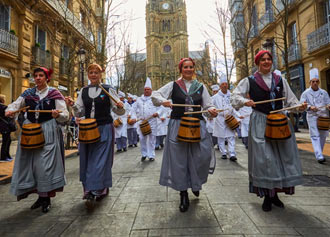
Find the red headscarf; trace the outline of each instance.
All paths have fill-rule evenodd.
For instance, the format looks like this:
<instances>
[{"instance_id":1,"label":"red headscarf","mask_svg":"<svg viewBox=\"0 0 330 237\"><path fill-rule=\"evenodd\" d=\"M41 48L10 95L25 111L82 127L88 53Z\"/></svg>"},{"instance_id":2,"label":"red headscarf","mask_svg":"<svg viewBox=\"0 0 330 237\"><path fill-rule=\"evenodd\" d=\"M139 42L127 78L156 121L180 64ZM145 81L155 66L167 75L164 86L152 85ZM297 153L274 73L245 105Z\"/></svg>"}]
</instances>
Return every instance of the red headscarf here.
<instances>
[{"instance_id":1,"label":"red headscarf","mask_svg":"<svg viewBox=\"0 0 330 237\"><path fill-rule=\"evenodd\" d=\"M255 56L254 61L256 65L259 65L259 62L262 57L264 54L268 54L272 61L273 59L272 54L267 50L260 50Z\"/></svg>"},{"instance_id":2,"label":"red headscarf","mask_svg":"<svg viewBox=\"0 0 330 237\"><path fill-rule=\"evenodd\" d=\"M40 67L40 68L45 74L47 79L47 83L50 82L51 78L51 76L53 73L53 69L49 68L51 69L48 69L44 67Z\"/></svg>"},{"instance_id":3,"label":"red headscarf","mask_svg":"<svg viewBox=\"0 0 330 237\"><path fill-rule=\"evenodd\" d=\"M181 74L182 71L183 63L187 61L191 61L195 67L195 63L192 58L182 58L180 61L178 67Z\"/></svg>"}]
</instances>

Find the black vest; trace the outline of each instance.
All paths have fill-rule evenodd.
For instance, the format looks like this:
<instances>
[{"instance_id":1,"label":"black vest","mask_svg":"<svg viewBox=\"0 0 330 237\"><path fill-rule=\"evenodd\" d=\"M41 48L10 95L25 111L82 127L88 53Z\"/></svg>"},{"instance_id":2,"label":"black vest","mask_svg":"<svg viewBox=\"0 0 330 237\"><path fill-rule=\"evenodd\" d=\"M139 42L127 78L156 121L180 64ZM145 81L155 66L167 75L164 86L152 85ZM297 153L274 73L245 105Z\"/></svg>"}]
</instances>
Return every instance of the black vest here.
<instances>
[{"instance_id":1,"label":"black vest","mask_svg":"<svg viewBox=\"0 0 330 237\"><path fill-rule=\"evenodd\" d=\"M94 116L96 120L98 125L102 125L112 123L113 121L110 111L111 111L111 103L110 98L106 95L104 91L102 90L100 95L97 97L93 99L89 97L88 92L89 87L85 87L82 91L82 99L84 104L85 110L85 118L90 118L91 114L92 104L94 100L95 106L95 116ZM108 91L109 91L109 86L103 85L104 88Z\"/></svg>"},{"instance_id":2,"label":"black vest","mask_svg":"<svg viewBox=\"0 0 330 237\"><path fill-rule=\"evenodd\" d=\"M186 99L187 97L176 82L174 82L173 85L172 95L171 99L173 104L187 104ZM172 108L171 117L173 119L181 119L181 117L184 117L185 107L174 107ZM202 105L202 100L203 86L201 86L198 91L197 91L192 95L191 96L194 105ZM202 120L203 119L202 114L195 114L191 116ZM200 108L193 108L193 111L199 111L202 109Z\"/></svg>"},{"instance_id":3,"label":"black vest","mask_svg":"<svg viewBox=\"0 0 330 237\"><path fill-rule=\"evenodd\" d=\"M249 78L248 76L250 87L249 93L251 100L252 100L256 102L258 101L269 100L270 98L270 91L266 91L259 86L256 82L254 78L255 77L250 76ZM263 113L268 114L270 113L270 111L281 109L283 108L283 102L281 101L276 101L275 103L275 107L273 110L271 103L258 104L253 109ZM276 98L282 98L283 96L283 82L281 78L280 81L276 86L274 91L276 95L275 99Z\"/></svg>"},{"instance_id":4,"label":"black vest","mask_svg":"<svg viewBox=\"0 0 330 237\"><path fill-rule=\"evenodd\" d=\"M53 99L43 99L39 101L35 101L31 99L25 99L25 102L26 106L29 106L29 110L35 110L38 104L39 104L38 110L51 110L56 109L55 100ZM49 120L53 119L52 114L50 113L39 113L39 116L37 120L36 120L34 112L27 112L27 119L33 123L42 123Z\"/></svg>"}]
</instances>

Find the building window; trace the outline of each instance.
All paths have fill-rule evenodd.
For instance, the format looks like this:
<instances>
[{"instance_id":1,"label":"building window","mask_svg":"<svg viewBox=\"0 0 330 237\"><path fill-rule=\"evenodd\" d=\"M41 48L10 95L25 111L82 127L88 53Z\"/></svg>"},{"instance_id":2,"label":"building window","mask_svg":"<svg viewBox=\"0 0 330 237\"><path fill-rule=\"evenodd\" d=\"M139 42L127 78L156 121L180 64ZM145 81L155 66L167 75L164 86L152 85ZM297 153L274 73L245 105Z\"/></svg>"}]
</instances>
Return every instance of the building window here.
<instances>
[{"instance_id":1,"label":"building window","mask_svg":"<svg viewBox=\"0 0 330 237\"><path fill-rule=\"evenodd\" d=\"M297 42L297 33L296 26L296 22L295 22L289 26L289 41L290 45L296 44Z\"/></svg>"},{"instance_id":2,"label":"building window","mask_svg":"<svg viewBox=\"0 0 330 237\"><path fill-rule=\"evenodd\" d=\"M326 0L324 3L325 7L324 5L325 17L325 23L329 23L330 21L330 0Z\"/></svg>"},{"instance_id":3,"label":"building window","mask_svg":"<svg viewBox=\"0 0 330 237\"><path fill-rule=\"evenodd\" d=\"M1 5L0 3L0 29L2 29L8 31L10 30L10 8L9 6Z\"/></svg>"},{"instance_id":4,"label":"building window","mask_svg":"<svg viewBox=\"0 0 330 237\"><path fill-rule=\"evenodd\" d=\"M164 52L169 53L171 50L171 46L169 45L165 45L164 48Z\"/></svg>"},{"instance_id":5,"label":"building window","mask_svg":"<svg viewBox=\"0 0 330 237\"><path fill-rule=\"evenodd\" d=\"M265 8L266 12L270 12L272 9L272 0L265 0Z\"/></svg>"},{"instance_id":6,"label":"building window","mask_svg":"<svg viewBox=\"0 0 330 237\"><path fill-rule=\"evenodd\" d=\"M61 50L61 56L62 58L67 60L68 58L69 60L70 55L70 51L68 46L64 45L62 45Z\"/></svg>"},{"instance_id":7,"label":"building window","mask_svg":"<svg viewBox=\"0 0 330 237\"><path fill-rule=\"evenodd\" d=\"M35 43L39 45L41 50L46 50L46 32L41 29L40 29L38 25L36 25L35 28Z\"/></svg>"}]
</instances>

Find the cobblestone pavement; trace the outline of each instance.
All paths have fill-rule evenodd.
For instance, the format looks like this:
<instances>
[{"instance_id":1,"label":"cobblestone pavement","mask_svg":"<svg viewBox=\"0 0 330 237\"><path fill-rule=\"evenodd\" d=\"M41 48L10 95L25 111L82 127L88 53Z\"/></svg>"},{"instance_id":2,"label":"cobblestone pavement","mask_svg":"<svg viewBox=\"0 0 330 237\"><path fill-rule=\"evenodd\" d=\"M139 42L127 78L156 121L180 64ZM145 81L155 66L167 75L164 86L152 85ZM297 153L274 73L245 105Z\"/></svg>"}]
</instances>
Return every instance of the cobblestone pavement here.
<instances>
[{"instance_id":1,"label":"cobblestone pavement","mask_svg":"<svg viewBox=\"0 0 330 237\"><path fill-rule=\"evenodd\" d=\"M77 156L66 159L66 168L67 184L63 193L59 193L52 201L52 208L48 214L43 214L40 209L30 211L30 207L38 196L32 195L27 199L17 202L14 197L8 193L10 184L0 185L0 236L172 236L319 236L330 236L330 191L328 177L330 173L330 157L328 164L321 165L316 162L313 154L306 151L300 151L304 172L306 176L306 186L297 187L295 195L291 196L279 195L285 204L285 209L273 208L272 212L266 213L261 210L262 199L248 193L247 152L239 140L237 140L237 163L220 159L220 154L217 150L217 166L214 174L209 176L208 182L204 185L199 198L195 198L189 190L190 204L189 210L185 213L179 213L179 193L158 184L162 155L162 151L156 151L156 159L153 163L146 160L143 164L140 160L139 148L130 148L128 152L116 154L113 169L113 186L110 191L110 195L99 203L93 211L87 211L82 198L82 189L79 179L79 160Z\"/></svg>"}]
</instances>

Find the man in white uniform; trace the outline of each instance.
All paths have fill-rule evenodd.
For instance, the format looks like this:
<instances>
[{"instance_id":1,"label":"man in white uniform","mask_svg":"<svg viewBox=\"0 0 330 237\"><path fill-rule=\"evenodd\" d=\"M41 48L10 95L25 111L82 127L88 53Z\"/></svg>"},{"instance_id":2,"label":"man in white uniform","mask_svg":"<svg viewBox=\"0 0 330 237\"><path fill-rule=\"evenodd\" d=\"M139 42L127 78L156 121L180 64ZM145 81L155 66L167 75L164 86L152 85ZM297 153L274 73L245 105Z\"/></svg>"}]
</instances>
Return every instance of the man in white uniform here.
<instances>
[{"instance_id":1,"label":"man in white uniform","mask_svg":"<svg viewBox=\"0 0 330 237\"><path fill-rule=\"evenodd\" d=\"M119 97L122 102L123 102L125 110L125 114L121 115L116 115L118 114L112 113L112 114L114 121L119 118L122 122L121 126L115 127L115 136L117 148L117 152L122 152L122 151L126 152L127 150L127 118L129 111L129 106L127 102L125 102L125 93L121 91L119 91L118 94Z\"/></svg>"},{"instance_id":2,"label":"man in white uniform","mask_svg":"<svg viewBox=\"0 0 330 237\"><path fill-rule=\"evenodd\" d=\"M213 136L214 123L215 119L216 118L208 117L205 116L206 125L207 131L211 134L213 143L213 145L215 145L219 142L217 142L217 137ZM212 96L211 98L213 98L213 96L217 94L220 89L219 85L216 84L211 86L212 92Z\"/></svg>"},{"instance_id":3,"label":"man in white uniform","mask_svg":"<svg viewBox=\"0 0 330 237\"><path fill-rule=\"evenodd\" d=\"M326 161L323 155L323 150L326 138L329 134L329 130L319 130L317 126L317 121L318 117L329 117L329 110L328 112L330 101L328 92L320 88L319 87L319 74L317 68L312 68L310 71L310 87L304 91L301 97L300 102L308 102L307 113L307 120L308 122L310 135L315 155L317 161L321 164Z\"/></svg>"},{"instance_id":4,"label":"man in white uniform","mask_svg":"<svg viewBox=\"0 0 330 237\"><path fill-rule=\"evenodd\" d=\"M156 150L158 150L164 147L164 138L166 137L167 133L168 117L171 110L170 108L165 108L164 106L160 106L160 112L159 117L155 118L157 119L157 125L156 144Z\"/></svg>"},{"instance_id":5,"label":"man in white uniform","mask_svg":"<svg viewBox=\"0 0 330 237\"><path fill-rule=\"evenodd\" d=\"M220 77L220 89L218 93L212 97L213 103L217 109L224 109L225 111L219 113L215 120L213 135L218 138L218 143L220 151L222 154L222 159L227 159L227 151L225 145L225 139L228 143L228 151L231 161L237 161L235 149L235 131L228 127L225 121L226 116L231 115L237 118L241 115L231 106L230 101L230 97L231 93L228 90L228 85L226 77Z\"/></svg>"},{"instance_id":6,"label":"man in white uniform","mask_svg":"<svg viewBox=\"0 0 330 237\"><path fill-rule=\"evenodd\" d=\"M240 123L240 127L241 131L242 142L245 146L246 149L248 149L248 136L249 128L250 116L252 112L252 108L247 106L244 106L240 108L238 112L239 112L241 121Z\"/></svg>"},{"instance_id":7,"label":"man in white uniform","mask_svg":"<svg viewBox=\"0 0 330 237\"><path fill-rule=\"evenodd\" d=\"M151 128L151 133L147 135L143 135L139 125L138 132L140 140L141 150L142 158L141 156L141 161L144 161L148 157L150 161L154 161L155 157L155 153L156 133L157 124L156 117L158 117L158 107L154 106L151 99L152 90L151 79L147 78L144 88L144 93L141 97L137 98L137 100L134 104L131 119L138 119L140 124L145 120L147 120Z\"/></svg>"}]
</instances>

